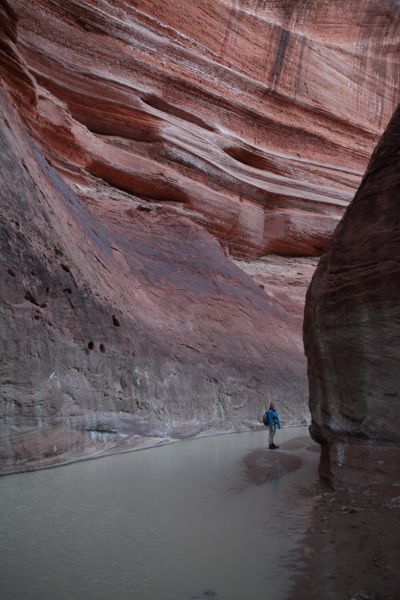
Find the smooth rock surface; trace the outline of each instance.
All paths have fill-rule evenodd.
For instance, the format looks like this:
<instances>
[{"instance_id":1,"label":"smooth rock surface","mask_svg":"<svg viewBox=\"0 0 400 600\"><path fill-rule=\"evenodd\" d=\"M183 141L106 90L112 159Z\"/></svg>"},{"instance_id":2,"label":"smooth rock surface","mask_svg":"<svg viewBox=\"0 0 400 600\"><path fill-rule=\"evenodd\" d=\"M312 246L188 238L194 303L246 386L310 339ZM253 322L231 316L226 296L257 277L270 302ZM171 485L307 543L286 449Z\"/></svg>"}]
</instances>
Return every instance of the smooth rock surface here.
<instances>
[{"instance_id":1,"label":"smooth rock surface","mask_svg":"<svg viewBox=\"0 0 400 600\"><path fill-rule=\"evenodd\" d=\"M305 313L305 346L308 359L312 420L311 433L322 445L320 472L337 487L368 483L395 483L400 481L400 392L399 387L400 337L400 242L400 106L396 111L373 155L359 190L337 229L329 246L318 266L308 292Z\"/></svg>"},{"instance_id":2,"label":"smooth rock surface","mask_svg":"<svg viewBox=\"0 0 400 600\"><path fill-rule=\"evenodd\" d=\"M23 127L6 87L0 94L1 192L2 203L0 268L1 418L1 467L3 472L36 468L154 442L155 438L179 437L224 429L238 430L256 425L261 403L270 398L282 399L280 406L287 423L306 419L305 370L300 337L293 335L297 320L228 259L218 244L204 229L166 207L145 212L127 197L125 204L110 202L100 219L67 187Z\"/></svg>"},{"instance_id":3,"label":"smooth rock surface","mask_svg":"<svg viewBox=\"0 0 400 600\"><path fill-rule=\"evenodd\" d=\"M30 467L30 457L36 466L70 458L129 441L132 435L189 435L210 428L236 428L256 421L263 398L284 396L281 408L288 418L306 417L304 367L299 338L293 338L294 318L230 261L209 234L185 218L178 219L170 210L145 212L131 208L126 210L124 222L111 211L102 221L94 219L82 202L68 189L29 138L19 131L18 119L9 110L1 108L1 194L5 200L1 223L1 384L3 433L10 435L2 447L4 468Z\"/></svg>"},{"instance_id":4,"label":"smooth rock surface","mask_svg":"<svg viewBox=\"0 0 400 600\"><path fill-rule=\"evenodd\" d=\"M24 117L50 160L68 184L98 212L107 211L109 203L123 201L125 191L145 204L162 203L198 222L219 239L229 253L244 257L258 257L270 253L291 256L320 255L357 187L370 154L399 99L400 70L398 53L400 13L399 2L376 0L339 0L335 2L224 0L110 2L106 0L30 0L8 0L18 17L18 44L30 75L36 82L38 113L27 112Z\"/></svg>"}]
</instances>

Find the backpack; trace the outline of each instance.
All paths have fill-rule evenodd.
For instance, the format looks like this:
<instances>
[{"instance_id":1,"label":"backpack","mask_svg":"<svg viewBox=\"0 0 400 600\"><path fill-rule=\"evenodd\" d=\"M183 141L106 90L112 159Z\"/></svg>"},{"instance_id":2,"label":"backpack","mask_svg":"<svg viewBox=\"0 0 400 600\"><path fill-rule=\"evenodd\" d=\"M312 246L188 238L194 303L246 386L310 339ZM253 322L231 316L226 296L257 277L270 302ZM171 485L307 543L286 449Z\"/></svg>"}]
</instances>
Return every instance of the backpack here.
<instances>
[{"instance_id":1,"label":"backpack","mask_svg":"<svg viewBox=\"0 0 400 600\"><path fill-rule=\"evenodd\" d=\"M263 419L263 424L267 427L269 427L269 422L270 424L269 418L269 414L267 410L263 415L262 421Z\"/></svg>"}]
</instances>

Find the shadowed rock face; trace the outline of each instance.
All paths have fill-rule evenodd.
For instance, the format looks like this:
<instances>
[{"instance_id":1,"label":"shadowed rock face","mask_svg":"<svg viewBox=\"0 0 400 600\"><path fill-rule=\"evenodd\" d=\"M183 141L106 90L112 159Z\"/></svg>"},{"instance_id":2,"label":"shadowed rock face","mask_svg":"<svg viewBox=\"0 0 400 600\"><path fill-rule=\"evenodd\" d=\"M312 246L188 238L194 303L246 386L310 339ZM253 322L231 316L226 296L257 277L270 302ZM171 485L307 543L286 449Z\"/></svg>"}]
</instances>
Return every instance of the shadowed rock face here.
<instances>
[{"instance_id":1,"label":"shadowed rock face","mask_svg":"<svg viewBox=\"0 0 400 600\"><path fill-rule=\"evenodd\" d=\"M320 262L308 292L305 313L305 346L307 355L312 419L311 431L314 438L322 444L321 473L336 486L369 483L383 483L399 481L400 473L400 413L399 409L400 315L400 206L400 108L398 108L374 152L361 185Z\"/></svg>"},{"instance_id":2,"label":"shadowed rock face","mask_svg":"<svg viewBox=\"0 0 400 600\"><path fill-rule=\"evenodd\" d=\"M199 1L161 3L100 1L0 0L1 153L0 328L1 459L3 471L35 468L121 448L153 443L155 438L253 426L264 399L277 401L285 423L299 423L307 417L305 364L301 339L301 319L306 282L355 188L367 158L398 97L398 4L373 1L332 3Z\"/></svg>"}]
</instances>

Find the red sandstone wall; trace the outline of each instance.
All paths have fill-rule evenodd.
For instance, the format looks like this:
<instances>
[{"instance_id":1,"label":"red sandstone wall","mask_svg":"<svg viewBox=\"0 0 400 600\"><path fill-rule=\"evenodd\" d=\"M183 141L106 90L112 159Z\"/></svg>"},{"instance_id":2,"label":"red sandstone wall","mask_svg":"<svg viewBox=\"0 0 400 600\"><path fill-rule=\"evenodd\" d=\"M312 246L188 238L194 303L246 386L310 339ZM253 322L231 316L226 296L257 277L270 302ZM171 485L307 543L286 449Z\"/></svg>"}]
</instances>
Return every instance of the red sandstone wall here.
<instances>
[{"instance_id":1,"label":"red sandstone wall","mask_svg":"<svg viewBox=\"0 0 400 600\"><path fill-rule=\"evenodd\" d=\"M27 72L13 39L16 17L2 1L3 19L0 108L0 192L2 211L0 238L0 395L0 462L3 473L61 463L118 449L157 443L161 438L191 435L204 431L253 427L265 399L282 397L281 410L289 422L304 419L306 383L300 337L292 334L298 327L298 319L268 295L226 257L218 242L204 229L168 206L157 208L124 195L106 197L103 187L98 188L100 211L96 203L84 202L67 186L45 158L39 144L26 129L20 117L28 119L30 125L53 122L52 141L65 150L63 141L65 105L46 99Z\"/></svg>"},{"instance_id":2,"label":"red sandstone wall","mask_svg":"<svg viewBox=\"0 0 400 600\"><path fill-rule=\"evenodd\" d=\"M400 262L400 106L393 117L374 153L360 187L319 264L308 292L305 313L305 344L308 361L313 436L322 443L321 473L337 487L368 483L398 483L400 475L400 453L399 442L400 420L399 403L400 399L399 376L400 350L399 342L400 308L399 266Z\"/></svg>"},{"instance_id":3,"label":"red sandstone wall","mask_svg":"<svg viewBox=\"0 0 400 600\"><path fill-rule=\"evenodd\" d=\"M30 125L44 145L45 152L67 182L101 212L111 193L117 202L122 190L146 203L162 203L199 222L220 239L230 252L240 256L259 256L272 253L293 256L319 255L357 187L373 147L399 100L399 3L379 0L321 2L197 0L190 2L141 0L135 3L86 1L11 0L19 19L19 47L37 84L39 115Z\"/></svg>"},{"instance_id":4,"label":"red sandstone wall","mask_svg":"<svg viewBox=\"0 0 400 600\"><path fill-rule=\"evenodd\" d=\"M20 0L0 0L1 176L0 392L1 461L3 470L28 469L151 442L153 437L189 435L200 431L253 426L264 399L277 399L285 422L301 422L307 416L305 363L300 334L304 289L316 259L302 258L320 254L354 191L369 154L398 97L398 4L373 1L345 2L136 2ZM264 258L244 264L256 284L227 257Z\"/></svg>"}]
</instances>

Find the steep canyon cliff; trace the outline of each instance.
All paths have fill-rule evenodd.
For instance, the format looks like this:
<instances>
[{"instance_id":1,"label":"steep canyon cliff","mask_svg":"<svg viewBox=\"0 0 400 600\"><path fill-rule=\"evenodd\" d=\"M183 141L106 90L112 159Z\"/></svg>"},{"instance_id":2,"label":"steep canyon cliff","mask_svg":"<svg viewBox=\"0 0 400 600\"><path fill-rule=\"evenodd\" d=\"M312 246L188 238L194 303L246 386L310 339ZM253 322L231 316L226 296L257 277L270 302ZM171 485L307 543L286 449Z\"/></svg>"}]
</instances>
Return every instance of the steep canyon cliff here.
<instances>
[{"instance_id":1,"label":"steep canyon cliff","mask_svg":"<svg viewBox=\"0 0 400 600\"><path fill-rule=\"evenodd\" d=\"M353 484L384 484L398 482L400 474L400 450L399 371L400 349L398 341L400 317L399 259L400 255L399 242L400 220L399 206L400 184L400 105L374 152L360 187L319 264L308 293L305 314L305 346L309 361L310 405L313 419L311 429L313 435L322 445L320 473L338 487Z\"/></svg>"},{"instance_id":2,"label":"steep canyon cliff","mask_svg":"<svg viewBox=\"0 0 400 600\"><path fill-rule=\"evenodd\" d=\"M307 383L301 336L304 294L315 265L358 185L370 154L399 99L400 3L366 0L349 2L202 0L177 2L84 0L0 0L1 155L0 411L2 468L4 472L55 464L119 448L154 443L159 438L254 426L264 400L277 399L285 423L300 423L307 418Z\"/></svg>"}]
</instances>

